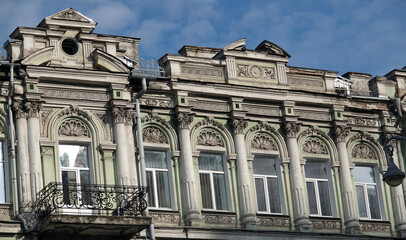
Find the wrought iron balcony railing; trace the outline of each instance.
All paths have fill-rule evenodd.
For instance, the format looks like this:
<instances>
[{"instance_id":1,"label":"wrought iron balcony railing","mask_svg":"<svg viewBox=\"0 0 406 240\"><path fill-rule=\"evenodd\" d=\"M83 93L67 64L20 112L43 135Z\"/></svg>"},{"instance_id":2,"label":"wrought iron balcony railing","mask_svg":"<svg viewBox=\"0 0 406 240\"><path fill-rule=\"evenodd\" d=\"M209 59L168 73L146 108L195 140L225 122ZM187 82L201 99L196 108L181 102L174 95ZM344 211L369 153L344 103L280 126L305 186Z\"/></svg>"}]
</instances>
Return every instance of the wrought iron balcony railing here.
<instances>
[{"instance_id":1,"label":"wrought iron balcony railing","mask_svg":"<svg viewBox=\"0 0 406 240\"><path fill-rule=\"evenodd\" d=\"M65 184L66 183L51 182L39 192L37 194L36 201L26 205L19 216L22 221L27 232L39 230L41 224L49 215L54 214L87 215L118 216L127 216L129 217L141 215L148 205L144 197L149 188L145 187L118 185L85 185L73 183Z\"/></svg>"}]
</instances>

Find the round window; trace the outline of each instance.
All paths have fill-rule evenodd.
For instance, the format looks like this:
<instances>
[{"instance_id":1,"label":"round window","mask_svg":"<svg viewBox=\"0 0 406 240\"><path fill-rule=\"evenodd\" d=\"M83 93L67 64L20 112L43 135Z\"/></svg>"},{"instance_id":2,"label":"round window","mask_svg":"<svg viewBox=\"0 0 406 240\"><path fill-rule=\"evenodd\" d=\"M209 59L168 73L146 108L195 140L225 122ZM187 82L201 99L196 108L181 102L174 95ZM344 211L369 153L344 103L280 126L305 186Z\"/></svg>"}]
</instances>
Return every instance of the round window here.
<instances>
[{"instance_id":1,"label":"round window","mask_svg":"<svg viewBox=\"0 0 406 240\"><path fill-rule=\"evenodd\" d=\"M62 41L62 48L65 53L69 55L73 55L77 53L78 51L78 46L76 42L72 39L70 38L68 38Z\"/></svg>"}]
</instances>

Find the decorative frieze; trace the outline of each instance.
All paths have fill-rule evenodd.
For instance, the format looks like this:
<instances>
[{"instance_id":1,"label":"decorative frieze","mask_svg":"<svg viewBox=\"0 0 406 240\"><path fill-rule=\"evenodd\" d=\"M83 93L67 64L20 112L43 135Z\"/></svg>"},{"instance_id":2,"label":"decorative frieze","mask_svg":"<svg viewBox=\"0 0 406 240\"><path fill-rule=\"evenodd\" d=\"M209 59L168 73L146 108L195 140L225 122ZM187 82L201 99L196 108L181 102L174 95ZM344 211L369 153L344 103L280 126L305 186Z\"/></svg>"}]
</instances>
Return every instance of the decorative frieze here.
<instances>
[{"instance_id":1,"label":"decorative frieze","mask_svg":"<svg viewBox=\"0 0 406 240\"><path fill-rule=\"evenodd\" d=\"M314 80L302 78L294 77L288 77L288 84L291 85L296 85L302 87L314 89L324 89L324 83L322 79L318 80Z\"/></svg>"},{"instance_id":2,"label":"decorative frieze","mask_svg":"<svg viewBox=\"0 0 406 240\"><path fill-rule=\"evenodd\" d=\"M211 102L203 101L197 100L199 101L189 101L190 105L194 106L193 107L193 109L206 110L210 111L223 112L227 112L229 111L227 103L215 102Z\"/></svg>"},{"instance_id":3,"label":"decorative frieze","mask_svg":"<svg viewBox=\"0 0 406 240\"><path fill-rule=\"evenodd\" d=\"M236 217L237 216L223 215L215 215L207 214L205 215L204 215L202 220L206 223L209 224L235 224L237 220Z\"/></svg>"},{"instance_id":4,"label":"decorative frieze","mask_svg":"<svg viewBox=\"0 0 406 240\"><path fill-rule=\"evenodd\" d=\"M277 116L275 117L281 116L281 112L279 108L280 107L272 107L260 106L244 104L243 107L243 109L247 110L247 113L250 114L258 115L271 116Z\"/></svg>"},{"instance_id":5,"label":"decorative frieze","mask_svg":"<svg viewBox=\"0 0 406 240\"><path fill-rule=\"evenodd\" d=\"M310 219L311 224L314 229L318 229L327 230L329 229L334 230L341 230L341 220L323 220L319 219L315 220L316 219Z\"/></svg>"},{"instance_id":6,"label":"decorative frieze","mask_svg":"<svg viewBox=\"0 0 406 240\"><path fill-rule=\"evenodd\" d=\"M275 68L271 67L267 67L258 65L237 64L237 75L238 77L251 78L260 79L258 78L265 79L269 79L274 80L276 79Z\"/></svg>"},{"instance_id":7,"label":"decorative frieze","mask_svg":"<svg viewBox=\"0 0 406 240\"><path fill-rule=\"evenodd\" d=\"M181 129L189 129L190 124L193 122L194 116L193 114L189 113L178 112L177 115L177 119L178 127Z\"/></svg>"},{"instance_id":8,"label":"decorative frieze","mask_svg":"<svg viewBox=\"0 0 406 240\"><path fill-rule=\"evenodd\" d=\"M263 150L267 150L276 151L278 150L276 145L272 138L269 135L265 134L261 133L263 134L257 134L253 139L251 143L251 147L255 149Z\"/></svg>"},{"instance_id":9,"label":"decorative frieze","mask_svg":"<svg viewBox=\"0 0 406 240\"><path fill-rule=\"evenodd\" d=\"M370 222L366 223L360 223L360 230L363 232L383 232L390 233L391 229L390 223L386 223L378 222L376 223Z\"/></svg>"},{"instance_id":10,"label":"decorative frieze","mask_svg":"<svg viewBox=\"0 0 406 240\"><path fill-rule=\"evenodd\" d=\"M323 142L319 139L314 137L309 139L303 144L303 152L309 153L312 154L320 154L327 155L328 153L327 147L324 142Z\"/></svg>"},{"instance_id":11,"label":"decorative frieze","mask_svg":"<svg viewBox=\"0 0 406 240\"><path fill-rule=\"evenodd\" d=\"M155 127L147 127L143 129L143 138L145 142L155 143L168 144L168 140L164 133L159 129Z\"/></svg>"},{"instance_id":12,"label":"decorative frieze","mask_svg":"<svg viewBox=\"0 0 406 240\"><path fill-rule=\"evenodd\" d=\"M61 135L65 136L84 137L89 137L89 131L86 125L80 121L75 119L71 119L64 122L61 125L58 132L60 136Z\"/></svg>"},{"instance_id":13,"label":"decorative frieze","mask_svg":"<svg viewBox=\"0 0 406 240\"><path fill-rule=\"evenodd\" d=\"M358 125L371 126L379 126L379 124L378 120L371 119L367 119L360 117L348 117L347 120L348 124Z\"/></svg>"},{"instance_id":14,"label":"decorative frieze","mask_svg":"<svg viewBox=\"0 0 406 240\"><path fill-rule=\"evenodd\" d=\"M229 120L229 122L230 124L234 130L234 133L237 134L243 134L244 130L247 126L248 125L248 121L240 118L236 118L234 117Z\"/></svg>"},{"instance_id":15,"label":"decorative frieze","mask_svg":"<svg viewBox=\"0 0 406 240\"><path fill-rule=\"evenodd\" d=\"M364 143L359 143L361 144L357 144L353 149L352 153L352 157L356 158L371 159L377 159L376 155L372 148L368 145Z\"/></svg>"},{"instance_id":16,"label":"decorative frieze","mask_svg":"<svg viewBox=\"0 0 406 240\"><path fill-rule=\"evenodd\" d=\"M46 88L39 88L38 92L42 94L43 97L57 98L68 99L84 100L103 101L108 101L109 99L109 94L108 92L104 92L84 91L68 89L64 89Z\"/></svg>"},{"instance_id":17,"label":"decorative frieze","mask_svg":"<svg viewBox=\"0 0 406 240\"><path fill-rule=\"evenodd\" d=\"M300 118L316 120L325 121L330 121L331 119L330 115L329 113L317 112L311 111L307 111L295 110L296 114L300 116Z\"/></svg>"},{"instance_id":18,"label":"decorative frieze","mask_svg":"<svg viewBox=\"0 0 406 240\"><path fill-rule=\"evenodd\" d=\"M220 134L216 131L211 129L205 129L207 130L203 130L198 136L197 139L197 143L198 145L211 146L217 146L224 147L224 143L223 139Z\"/></svg>"},{"instance_id":19,"label":"decorative frieze","mask_svg":"<svg viewBox=\"0 0 406 240\"><path fill-rule=\"evenodd\" d=\"M168 108L172 107L172 102L171 100L167 100L154 98L148 98L144 97L140 99L140 104L142 105L156 107L161 107Z\"/></svg>"},{"instance_id":20,"label":"decorative frieze","mask_svg":"<svg viewBox=\"0 0 406 240\"><path fill-rule=\"evenodd\" d=\"M223 69L217 68L202 68L186 66L181 66L181 73L187 75L195 75L205 77L212 77L223 78L224 76L224 74Z\"/></svg>"},{"instance_id":21,"label":"decorative frieze","mask_svg":"<svg viewBox=\"0 0 406 240\"><path fill-rule=\"evenodd\" d=\"M259 226L270 227L290 227L290 220L289 218L271 217L263 217L257 216L258 224Z\"/></svg>"},{"instance_id":22,"label":"decorative frieze","mask_svg":"<svg viewBox=\"0 0 406 240\"><path fill-rule=\"evenodd\" d=\"M153 219L155 223L167 223L176 224L180 222L180 214L178 213L151 213L150 211L150 214Z\"/></svg>"}]
</instances>

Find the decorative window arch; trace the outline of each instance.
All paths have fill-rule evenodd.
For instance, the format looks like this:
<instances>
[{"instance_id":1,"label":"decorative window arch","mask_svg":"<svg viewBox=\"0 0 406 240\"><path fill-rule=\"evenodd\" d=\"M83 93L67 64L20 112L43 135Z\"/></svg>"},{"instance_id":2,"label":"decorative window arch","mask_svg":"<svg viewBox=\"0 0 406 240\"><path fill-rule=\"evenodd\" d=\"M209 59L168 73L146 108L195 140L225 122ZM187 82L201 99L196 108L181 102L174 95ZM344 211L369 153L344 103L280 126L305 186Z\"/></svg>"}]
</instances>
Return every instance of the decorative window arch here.
<instances>
[{"instance_id":1,"label":"decorative window arch","mask_svg":"<svg viewBox=\"0 0 406 240\"><path fill-rule=\"evenodd\" d=\"M311 216L337 216L337 210L335 201L334 180L332 177L332 166L338 166L337 153L333 140L323 131L314 126L311 126L300 134L298 140L301 156L306 160L304 165L307 195L308 197L308 204Z\"/></svg>"}]
</instances>

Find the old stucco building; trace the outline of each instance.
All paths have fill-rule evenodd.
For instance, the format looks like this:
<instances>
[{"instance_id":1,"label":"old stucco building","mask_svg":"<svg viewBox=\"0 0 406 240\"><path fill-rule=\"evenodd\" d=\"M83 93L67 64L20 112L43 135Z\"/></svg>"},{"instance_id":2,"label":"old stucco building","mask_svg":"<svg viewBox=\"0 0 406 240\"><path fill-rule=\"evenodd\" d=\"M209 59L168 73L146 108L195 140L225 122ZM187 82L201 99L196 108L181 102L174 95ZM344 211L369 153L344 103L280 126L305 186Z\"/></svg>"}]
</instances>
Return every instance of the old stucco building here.
<instances>
[{"instance_id":1,"label":"old stucco building","mask_svg":"<svg viewBox=\"0 0 406 240\"><path fill-rule=\"evenodd\" d=\"M406 237L405 185L390 187L382 181L382 173L388 168L382 143L392 134L401 134L400 127L395 127L393 100L405 94L406 69L396 69L382 77L373 77L369 74L350 72L342 76L333 71L288 66L290 55L275 43L264 41L254 50L245 49L245 39L238 40L221 49L183 45L178 55L166 54L158 61L162 69L143 65L138 56L139 38L106 35L93 33L97 23L71 8L45 18L37 27L17 27L6 43L7 57L0 67L1 89L0 103L1 149L0 190L1 212L0 239L38 238L43 239L96 239L145 238L145 230L153 220L156 239L270 239L372 239ZM141 118L148 196L149 216L141 215L144 208L139 155L135 117ZM139 91L140 76L147 76L149 90L140 98L141 114L136 116L134 99ZM405 146L399 142L394 153L395 162L404 170ZM9 81L14 81L12 92Z\"/></svg>"}]
</instances>

